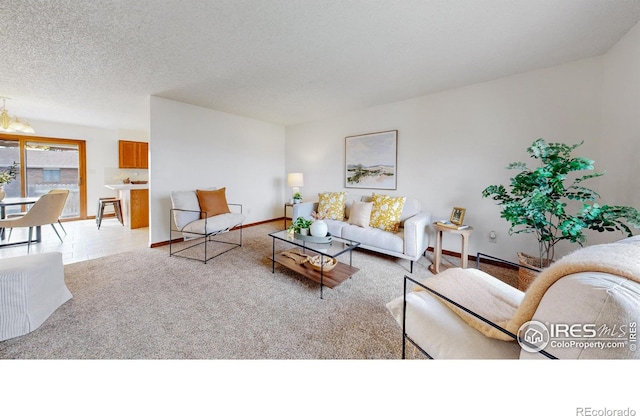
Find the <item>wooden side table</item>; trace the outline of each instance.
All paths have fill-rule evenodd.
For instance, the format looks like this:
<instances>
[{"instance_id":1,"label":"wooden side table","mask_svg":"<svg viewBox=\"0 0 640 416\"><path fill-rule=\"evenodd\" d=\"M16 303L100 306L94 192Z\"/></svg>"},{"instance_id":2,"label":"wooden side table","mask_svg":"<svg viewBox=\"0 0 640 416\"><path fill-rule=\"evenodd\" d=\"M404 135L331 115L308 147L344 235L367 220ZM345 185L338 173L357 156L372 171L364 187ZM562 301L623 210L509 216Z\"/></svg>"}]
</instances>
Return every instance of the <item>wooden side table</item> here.
<instances>
[{"instance_id":1,"label":"wooden side table","mask_svg":"<svg viewBox=\"0 0 640 416\"><path fill-rule=\"evenodd\" d=\"M462 237L461 260L461 267L465 269L468 265L468 239L474 228L470 227L459 230L439 225L436 223L432 224L436 232L436 242L434 250L434 262L429 268L430 271L435 274L439 273L442 259L442 239L444 233L457 234Z\"/></svg>"},{"instance_id":2,"label":"wooden side table","mask_svg":"<svg viewBox=\"0 0 640 416\"><path fill-rule=\"evenodd\" d=\"M286 214L288 206L289 207L293 207L293 204L289 202L285 202L284 205L284 229L287 229L287 218Z\"/></svg>"}]
</instances>

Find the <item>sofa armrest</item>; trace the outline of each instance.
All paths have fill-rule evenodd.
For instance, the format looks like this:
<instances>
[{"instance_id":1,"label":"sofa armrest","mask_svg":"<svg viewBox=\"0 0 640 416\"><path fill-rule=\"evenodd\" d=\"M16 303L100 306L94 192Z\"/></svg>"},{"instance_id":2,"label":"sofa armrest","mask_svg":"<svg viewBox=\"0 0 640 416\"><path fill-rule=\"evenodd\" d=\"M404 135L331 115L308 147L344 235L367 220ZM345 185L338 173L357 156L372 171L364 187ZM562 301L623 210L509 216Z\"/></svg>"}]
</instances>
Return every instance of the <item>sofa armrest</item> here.
<instances>
[{"instance_id":1,"label":"sofa armrest","mask_svg":"<svg viewBox=\"0 0 640 416\"><path fill-rule=\"evenodd\" d=\"M429 213L421 212L407 219L404 224L404 240L405 254L416 259L420 257L425 251L429 245L429 233L428 228L431 221L431 217Z\"/></svg>"},{"instance_id":2,"label":"sofa armrest","mask_svg":"<svg viewBox=\"0 0 640 416\"><path fill-rule=\"evenodd\" d=\"M310 220L313 219L311 215L313 211L317 211L318 202L306 202L293 205L292 220L293 223L299 217L303 217Z\"/></svg>"}]
</instances>

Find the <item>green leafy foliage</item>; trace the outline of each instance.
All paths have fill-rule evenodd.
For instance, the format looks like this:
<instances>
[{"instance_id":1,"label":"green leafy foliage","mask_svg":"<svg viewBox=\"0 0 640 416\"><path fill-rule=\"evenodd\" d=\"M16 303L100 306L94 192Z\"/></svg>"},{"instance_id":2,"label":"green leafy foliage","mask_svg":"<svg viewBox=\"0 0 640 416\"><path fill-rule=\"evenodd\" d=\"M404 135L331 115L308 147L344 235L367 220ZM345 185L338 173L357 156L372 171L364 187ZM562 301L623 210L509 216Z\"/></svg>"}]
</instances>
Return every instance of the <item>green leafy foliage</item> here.
<instances>
[{"instance_id":1,"label":"green leafy foliage","mask_svg":"<svg viewBox=\"0 0 640 416\"><path fill-rule=\"evenodd\" d=\"M295 221L292 222L288 228L290 231L292 230L297 233L300 233L300 230L306 228L310 228L312 221L304 218L305 217L297 217Z\"/></svg>"},{"instance_id":2,"label":"green leafy foliage","mask_svg":"<svg viewBox=\"0 0 640 416\"><path fill-rule=\"evenodd\" d=\"M571 152L584 143L569 145L558 143L547 143L542 139L538 139L526 150L532 158L539 160L540 166L532 169L522 162L510 163L506 168L521 171L510 180L510 190L502 185L490 185L481 192L483 197L490 197L502 206L501 216L511 224L510 233L534 233L539 243L539 255L541 262L553 260L555 244L563 240L582 245L586 242L585 229L600 231L621 231L631 237L632 233L627 223L636 228L640 227L640 213L636 208L621 206L600 205L593 202L601 196L593 190L580 185L584 181L604 175L605 172L581 173L594 170L594 161L583 157L572 157ZM584 203L574 212L568 212L568 204L570 200ZM580 172L574 179L568 176L575 172Z\"/></svg>"},{"instance_id":3,"label":"green leafy foliage","mask_svg":"<svg viewBox=\"0 0 640 416\"><path fill-rule=\"evenodd\" d=\"M7 184L14 180L17 174L18 170L18 166L16 162L14 162L11 166L7 167L9 168L0 173L0 186Z\"/></svg>"}]
</instances>

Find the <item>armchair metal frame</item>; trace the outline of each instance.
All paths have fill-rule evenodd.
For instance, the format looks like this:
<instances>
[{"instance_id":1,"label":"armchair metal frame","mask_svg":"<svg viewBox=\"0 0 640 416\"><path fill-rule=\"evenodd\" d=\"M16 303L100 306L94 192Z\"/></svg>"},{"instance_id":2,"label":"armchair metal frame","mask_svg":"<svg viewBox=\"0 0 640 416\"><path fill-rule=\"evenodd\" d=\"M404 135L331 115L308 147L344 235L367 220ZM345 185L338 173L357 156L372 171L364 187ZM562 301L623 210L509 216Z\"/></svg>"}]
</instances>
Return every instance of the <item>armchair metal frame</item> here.
<instances>
[{"instance_id":1,"label":"armchair metal frame","mask_svg":"<svg viewBox=\"0 0 640 416\"><path fill-rule=\"evenodd\" d=\"M205 264L210 260L228 252L234 249L242 246L242 223L231 226L227 228L206 233L208 218L204 218L204 233L199 233L191 231L182 231L175 228L173 220L175 211L198 213L202 215L202 212L197 210L191 210L171 208L169 219L170 234L169 239L169 251L170 257L172 256L201 261ZM193 240L203 240L175 251L173 249L173 245L174 241L173 236L174 233L187 234L197 236ZM204 245L204 254L203 259L177 254L200 245ZM223 251L208 257L207 253L208 249L208 243L220 243L230 245L231 247ZM234 242L215 239L213 237L235 230L239 229L239 242ZM229 203L228 206L235 206L240 207L240 212L242 215L242 204L235 204ZM176 239L178 242L180 239ZM187 241L183 239L181 241Z\"/></svg>"},{"instance_id":2,"label":"armchair metal frame","mask_svg":"<svg viewBox=\"0 0 640 416\"><path fill-rule=\"evenodd\" d=\"M406 333L406 319L407 298L408 281L427 291L448 303L453 305L503 333L520 343L536 349L536 346L523 339L519 339L517 335L510 332L491 321L451 299L415 280L405 274L404 279L403 294L402 345L402 359L406 359L406 343L408 342L428 358L433 359L431 355L421 347ZM477 253L476 262L476 268L480 270L480 258L481 256L514 266L527 268L531 270L537 271L537 270L481 253ZM556 359L558 358L543 350L540 350L539 353L550 359Z\"/></svg>"}]
</instances>

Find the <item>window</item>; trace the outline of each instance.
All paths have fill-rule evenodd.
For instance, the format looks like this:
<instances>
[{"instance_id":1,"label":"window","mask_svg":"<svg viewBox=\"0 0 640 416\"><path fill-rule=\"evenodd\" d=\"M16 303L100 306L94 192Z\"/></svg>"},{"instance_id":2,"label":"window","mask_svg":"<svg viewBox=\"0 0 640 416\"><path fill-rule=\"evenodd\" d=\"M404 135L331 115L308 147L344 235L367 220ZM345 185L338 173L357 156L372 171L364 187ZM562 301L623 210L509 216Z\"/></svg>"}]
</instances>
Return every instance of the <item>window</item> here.
<instances>
[{"instance_id":1,"label":"window","mask_svg":"<svg viewBox=\"0 0 640 416\"><path fill-rule=\"evenodd\" d=\"M42 181L45 183L59 183L61 177L60 173L60 169L43 169L42 174Z\"/></svg>"},{"instance_id":2,"label":"window","mask_svg":"<svg viewBox=\"0 0 640 416\"><path fill-rule=\"evenodd\" d=\"M7 197L38 197L54 189L68 189L70 193L62 215L64 219L86 219L86 189L84 178L86 170L85 159L85 144L84 140L59 139L31 136L0 134L0 170L9 166L15 161L19 163L20 168L16 179L4 187ZM7 208L7 213L21 210L18 207Z\"/></svg>"}]
</instances>

